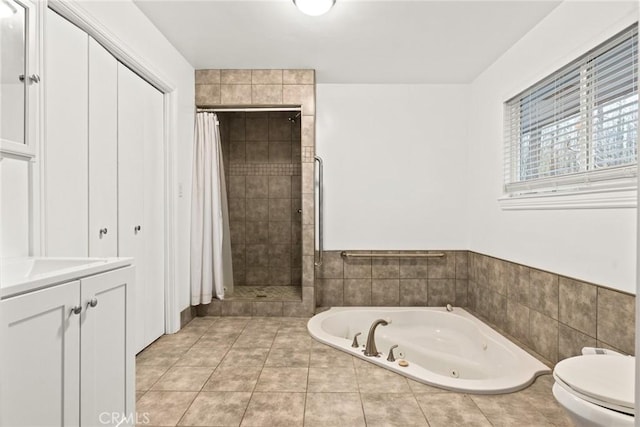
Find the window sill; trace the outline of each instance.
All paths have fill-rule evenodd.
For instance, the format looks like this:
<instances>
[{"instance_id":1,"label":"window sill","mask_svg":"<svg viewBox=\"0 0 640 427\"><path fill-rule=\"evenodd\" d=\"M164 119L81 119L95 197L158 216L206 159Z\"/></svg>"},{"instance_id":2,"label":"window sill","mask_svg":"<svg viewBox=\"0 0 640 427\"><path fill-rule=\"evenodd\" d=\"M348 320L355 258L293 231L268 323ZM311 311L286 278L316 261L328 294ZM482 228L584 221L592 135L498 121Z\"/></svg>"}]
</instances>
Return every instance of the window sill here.
<instances>
[{"instance_id":1,"label":"window sill","mask_svg":"<svg viewBox=\"0 0 640 427\"><path fill-rule=\"evenodd\" d=\"M602 209L637 208L637 186L614 189L553 193L510 196L506 195L497 199L502 210L555 210L578 209Z\"/></svg>"}]
</instances>

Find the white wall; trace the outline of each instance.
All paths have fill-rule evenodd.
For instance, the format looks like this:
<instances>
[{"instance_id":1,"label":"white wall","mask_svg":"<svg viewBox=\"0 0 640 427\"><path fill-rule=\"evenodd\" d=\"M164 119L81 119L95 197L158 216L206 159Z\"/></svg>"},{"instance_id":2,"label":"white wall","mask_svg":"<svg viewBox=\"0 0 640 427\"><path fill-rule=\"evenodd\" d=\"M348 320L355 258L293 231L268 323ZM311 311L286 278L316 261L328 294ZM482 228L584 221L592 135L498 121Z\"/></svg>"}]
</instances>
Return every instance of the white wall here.
<instances>
[{"instance_id":1,"label":"white wall","mask_svg":"<svg viewBox=\"0 0 640 427\"><path fill-rule=\"evenodd\" d=\"M503 151L502 107L503 102L577 57L637 20L637 2L564 2L559 6L474 81L471 86L469 133L469 171L470 249L475 251L618 289L635 293L636 209L608 209L529 211L502 211L497 200L501 196Z\"/></svg>"},{"instance_id":2,"label":"white wall","mask_svg":"<svg viewBox=\"0 0 640 427\"><path fill-rule=\"evenodd\" d=\"M189 191L184 191L183 197L180 198L177 190L180 185L186 190L190 188L194 118L195 95L194 69L136 6L131 0L103 1L91 1L79 1L84 9L126 45L132 51L143 58L145 64L159 72L163 78L175 87L177 121L172 129L173 139L177 143L174 149L175 155L174 161L177 179L175 191L176 221L176 234L177 240L175 274L178 293L179 311L189 306L190 293L189 278L189 257L190 197Z\"/></svg>"},{"instance_id":3,"label":"white wall","mask_svg":"<svg viewBox=\"0 0 640 427\"><path fill-rule=\"evenodd\" d=\"M22 257L29 256L29 161L16 160L9 158L3 158L0 163L0 257Z\"/></svg>"},{"instance_id":4,"label":"white wall","mask_svg":"<svg viewBox=\"0 0 640 427\"><path fill-rule=\"evenodd\" d=\"M325 218L325 250L354 249L465 249L468 245L467 173L466 156L467 151L466 108L468 89L467 85L376 85L318 84L317 89L317 154L324 158Z\"/></svg>"}]
</instances>

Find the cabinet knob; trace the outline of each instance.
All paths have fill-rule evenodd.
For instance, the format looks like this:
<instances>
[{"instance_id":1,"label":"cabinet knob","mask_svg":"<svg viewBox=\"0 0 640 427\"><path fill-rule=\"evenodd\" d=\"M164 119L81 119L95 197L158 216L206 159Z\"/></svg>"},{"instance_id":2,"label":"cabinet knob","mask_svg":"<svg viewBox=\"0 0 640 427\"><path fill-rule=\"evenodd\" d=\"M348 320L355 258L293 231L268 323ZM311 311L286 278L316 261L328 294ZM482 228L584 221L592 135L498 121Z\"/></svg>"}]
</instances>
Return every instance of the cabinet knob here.
<instances>
[{"instance_id":1,"label":"cabinet knob","mask_svg":"<svg viewBox=\"0 0 640 427\"><path fill-rule=\"evenodd\" d=\"M134 227L134 233L136 233L136 234L141 231L141 227L142 226L138 225Z\"/></svg>"},{"instance_id":2,"label":"cabinet knob","mask_svg":"<svg viewBox=\"0 0 640 427\"><path fill-rule=\"evenodd\" d=\"M108 230L107 228L102 228L99 230L100 236L101 239L102 237L102 236L107 234Z\"/></svg>"},{"instance_id":3,"label":"cabinet knob","mask_svg":"<svg viewBox=\"0 0 640 427\"><path fill-rule=\"evenodd\" d=\"M87 304L87 308L92 307L92 308L97 306L98 302L97 298L92 298Z\"/></svg>"},{"instance_id":4,"label":"cabinet knob","mask_svg":"<svg viewBox=\"0 0 640 427\"><path fill-rule=\"evenodd\" d=\"M77 315L81 313L82 309L82 307L78 305L71 308L71 314L73 314Z\"/></svg>"}]
</instances>

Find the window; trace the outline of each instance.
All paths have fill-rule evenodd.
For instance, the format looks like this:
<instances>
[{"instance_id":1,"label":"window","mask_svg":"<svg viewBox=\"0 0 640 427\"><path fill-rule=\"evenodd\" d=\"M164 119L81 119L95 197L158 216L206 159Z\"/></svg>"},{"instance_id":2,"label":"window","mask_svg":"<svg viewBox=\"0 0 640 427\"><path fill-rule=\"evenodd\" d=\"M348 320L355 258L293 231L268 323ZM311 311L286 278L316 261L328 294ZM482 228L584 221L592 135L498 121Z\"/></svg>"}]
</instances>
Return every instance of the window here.
<instances>
[{"instance_id":1,"label":"window","mask_svg":"<svg viewBox=\"0 0 640 427\"><path fill-rule=\"evenodd\" d=\"M505 193L509 197L581 192L635 186L637 157L638 119L638 42L637 25L633 25L594 49L505 103Z\"/></svg>"}]
</instances>

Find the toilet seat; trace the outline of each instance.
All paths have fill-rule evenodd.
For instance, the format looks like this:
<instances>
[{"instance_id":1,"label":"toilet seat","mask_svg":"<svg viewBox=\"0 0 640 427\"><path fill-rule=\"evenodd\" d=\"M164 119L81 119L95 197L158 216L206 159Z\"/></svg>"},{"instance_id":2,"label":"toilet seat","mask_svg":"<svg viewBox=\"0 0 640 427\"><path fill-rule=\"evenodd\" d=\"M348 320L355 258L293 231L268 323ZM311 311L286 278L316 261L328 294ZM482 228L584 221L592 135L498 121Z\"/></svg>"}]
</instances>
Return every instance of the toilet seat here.
<instances>
[{"instance_id":1,"label":"toilet seat","mask_svg":"<svg viewBox=\"0 0 640 427\"><path fill-rule=\"evenodd\" d=\"M553 374L558 385L580 398L605 408L631 415L635 415L634 401L635 357L592 355L584 355L563 360L556 365Z\"/></svg>"}]
</instances>

